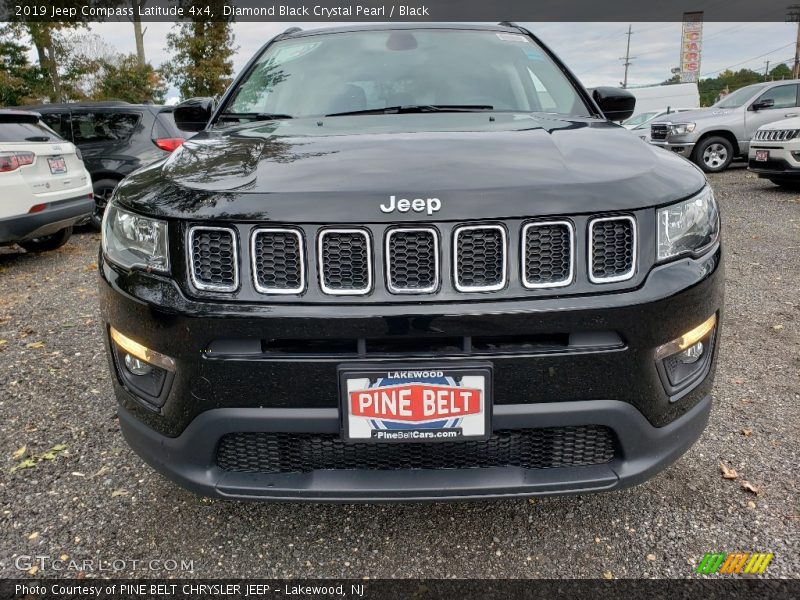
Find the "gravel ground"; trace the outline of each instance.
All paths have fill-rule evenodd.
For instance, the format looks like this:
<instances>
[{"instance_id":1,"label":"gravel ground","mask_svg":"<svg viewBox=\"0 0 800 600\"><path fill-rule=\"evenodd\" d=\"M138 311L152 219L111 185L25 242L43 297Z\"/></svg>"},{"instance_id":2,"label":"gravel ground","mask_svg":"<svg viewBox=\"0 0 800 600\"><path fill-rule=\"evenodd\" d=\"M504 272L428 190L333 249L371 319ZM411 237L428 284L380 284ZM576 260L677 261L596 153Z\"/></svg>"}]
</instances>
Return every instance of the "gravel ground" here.
<instances>
[{"instance_id":1,"label":"gravel ground","mask_svg":"<svg viewBox=\"0 0 800 600\"><path fill-rule=\"evenodd\" d=\"M382 505L307 505L238 503L206 500L178 488L145 466L125 445L118 428L95 302L97 233L80 233L62 250L37 257L11 247L0 251L0 577L20 576L14 559L25 554L80 560L125 560L120 576L407 577L690 577L705 551L762 550L776 553L767 575L800 578L800 506L798 490L800 412L800 192L785 192L739 168L711 178L723 211L727 251L727 312L711 422L700 442L672 467L642 486L625 491L577 497L450 504ZM38 576L76 576L47 566L30 572ZM169 560L192 561L193 571L175 570ZM720 462L737 471L738 480L721 477ZM744 479L759 487L757 495L742 488ZM33 467L11 471L26 460Z\"/></svg>"}]
</instances>

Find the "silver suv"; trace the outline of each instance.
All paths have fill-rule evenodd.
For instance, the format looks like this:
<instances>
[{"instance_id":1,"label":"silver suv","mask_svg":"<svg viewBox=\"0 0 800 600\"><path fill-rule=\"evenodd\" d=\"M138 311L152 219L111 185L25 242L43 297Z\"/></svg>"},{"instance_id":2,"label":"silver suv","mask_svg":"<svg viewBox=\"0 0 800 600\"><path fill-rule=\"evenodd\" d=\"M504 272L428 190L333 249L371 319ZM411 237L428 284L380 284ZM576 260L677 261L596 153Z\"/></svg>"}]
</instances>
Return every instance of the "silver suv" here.
<instances>
[{"instance_id":1,"label":"silver suv","mask_svg":"<svg viewBox=\"0 0 800 600\"><path fill-rule=\"evenodd\" d=\"M800 115L798 107L798 80L756 84L741 88L728 95L709 108L668 115L659 118L651 124L651 143L676 152L690 159L707 172L719 172L726 169L734 157L747 156L751 139L759 127L779 120Z\"/></svg>"}]
</instances>

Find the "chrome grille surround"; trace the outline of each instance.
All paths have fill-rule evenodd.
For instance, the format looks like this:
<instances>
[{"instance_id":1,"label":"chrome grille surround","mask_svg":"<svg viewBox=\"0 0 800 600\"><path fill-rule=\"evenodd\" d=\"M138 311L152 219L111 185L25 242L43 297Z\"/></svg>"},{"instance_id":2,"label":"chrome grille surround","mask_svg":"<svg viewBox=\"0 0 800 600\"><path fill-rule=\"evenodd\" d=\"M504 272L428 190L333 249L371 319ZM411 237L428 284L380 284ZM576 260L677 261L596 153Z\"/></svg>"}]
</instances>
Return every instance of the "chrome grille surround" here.
<instances>
[{"instance_id":1,"label":"chrome grille surround","mask_svg":"<svg viewBox=\"0 0 800 600\"><path fill-rule=\"evenodd\" d=\"M433 293L438 289L440 281L440 271L439 238L437 230L431 227L399 227L388 230L385 236L385 259L386 279L387 289L394 294L418 294ZM431 277L432 285L423 288L407 287L396 287L393 283L393 274L396 270L396 260L393 261L391 243L392 237L398 234L407 233L424 233L422 232L431 234L433 246L433 254L434 264L433 273Z\"/></svg>"},{"instance_id":2,"label":"chrome grille surround","mask_svg":"<svg viewBox=\"0 0 800 600\"><path fill-rule=\"evenodd\" d=\"M454 259L453 274L454 285L457 291L462 292L482 292L495 291L505 288L508 279L507 266L507 237L505 228L500 225L489 224L487 225L479 225L459 226L454 229L453 236L453 255ZM460 270L459 266L460 262L459 243L461 237L464 233L483 230L490 231L500 231L502 257L501 272L501 279L497 283L489 285L464 285L459 274Z\"/></svg>"},{"instance_id":3,"label":"chrome grille surround","mask_svg":"<svg viewBox=\"0 0 800 600\"><path fill-rule=\"evenodd\" d=\"M239 286L238 237L235 228L212 226L201 226L199 225L190 227L187 232L187 249L189 256L189 272L192 284L196 289L204 291L223 292L229 293L237 290ZM196 266L197 254L195 250L195 235L203 232L221 232L228 233L231 237L231 242L233 282L226 285L204 282L199 279L196 274Z\"/></svg>"},{"instance_id":4,"label":"chrome grille surround","mask_svg":"<svg viewBox=\"0 0 800 600\"><path fill-rule=\"evenodd\" d=\"M629 215L619 215L592 219L589 223L588 273L589 278L592 283L610 283L624 281L630 279L634 276L636 269L638 257L638 247L637 224L635 219ZM631 254L630 267L627 271L613 276L603 277L599 277L595 276L594 271L595 227L599 224L614 221L626 221L630 223L631 231L631 238L632 250Z\"/></svg>"},{"instance_id":5,"label":"chrome grille surround","mask_svg":"<svg viewBox=\"0 0 800 600\"><path fill-rule=\"evenodd\" d=\"M521 277L523 286L529 289L541 289L559 287L570 285L574 279L575 263L575 240L574 227L572 222L564 220L554 220L552 221L536 221L525 224L522 229L521 236ZM528 280L528 233L530 229L538 227L545 227L547 226L562 226L566 227L569 235L569 267L567 277L561 280L546 282L532 282Z\"/></svg>"},{"instance_id":6,"label":"chrome grille surround","mask_svg":"<svg viewBox=\"0 0 800 600\"><path fill-rule=\"evenodd\" d=\"M354 296L366 295L371 292L373 287L372 266L373 261L371 239L368 231L360 228L331 228L321 230L319 234L317 247L318 253L318 263L320 287L323 293L330 295L347 296L347 295ZM325 238L336 234L357 235L363 236L365 243L366 277L366 286L362 288L344 288L330 287L326 282Z\"/></svg>"},{"instance_id":7,"label":"chrome grille surround","mask_svg":"<svg viewBox=\"0 0 800 600\"><path fill-rule=\"evenodd\" d=\"M250 240L251 267L253 278L253 284L257 292L264 294L302 294L305 290L306 285L305 250L303 236L299 230L291 228L267 228L257 228L253 230ZM276 287L272 287L264 286L259 280L258 255L256 246L258 236L262 234L287 234L295 236L297 240L298 267L300 285L294 288Z\"/></svg>"},{"instance_id":8,"label":"chrome grille surround","mask_svg":"<svg viewBox=\"0 0 800 600\"><path fill-rule=\"evenodd\" d=\"M775 129L774 130L766 129L764 130L758 130L753 139L757 141L790 141L797 137L800 130L796 129L779 130Z\"/></svg>"}]
</instances>

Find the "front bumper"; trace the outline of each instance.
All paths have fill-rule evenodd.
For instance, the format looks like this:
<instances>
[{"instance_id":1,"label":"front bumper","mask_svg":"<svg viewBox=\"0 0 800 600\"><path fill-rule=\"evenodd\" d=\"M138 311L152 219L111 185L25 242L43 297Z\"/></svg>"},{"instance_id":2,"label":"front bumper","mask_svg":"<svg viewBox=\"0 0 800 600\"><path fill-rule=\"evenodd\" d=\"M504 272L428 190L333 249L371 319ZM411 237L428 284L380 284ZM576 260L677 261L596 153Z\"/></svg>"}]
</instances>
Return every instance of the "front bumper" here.
<instances>
[{"instance_id":1,"label":"front bumper","mask_svg":"<svg viewBox=\"0 0 800 600\"><path fill-rule=\"evenodd\" d=\"M94 200L92 194L84 194L79 197L47 203L45 209L39 212L0 219L0 243L18 242L53 234L65 228L76 224L84 220L91 215L94 209Z\"/></svg>"},{"instance_id":2,"label":"front bumper","mask_svg":"<svg viewBox=\"0 0 800 600\"><path fill-rule=\"evenodd\" d=\"M650 144L657 146L690 159L695 143L693 142L669 142L661 140L653 140L652 137L649 141Z\"/></svg>"},{"instance_id":3,"label":"front bumper","mask_svg":"<svg viewBox=\"0 0 800 600\"><path fill-rule=\"evenodd\" d=\"M721 315L724 276L721 252L718 247L700 259L684 259L654 268L641 287L618 293L505 301L448 303L433 305L266 305L199 302L188 298L170 279L124 272L100 258L100 298L104 323L156 351L175 359L176 369L165 404L157 409L140 401L121 383L116 362L111 360L122 431L132 448L156 469L187 488L206 495L230 498L354 501L482 498L609 490L637 484L677 459L700 435L708 419L717 346L715 342L708 368L690 389L671 395L666 391L654 359L654 349L715 314ZM340 430L337 368L354 363L464 363L473 360L491 363L494 373L492 431L595 426L609 428L614 441L614 456L603 463L535 469L510 466L471 468L316 469L303 472L238 472L220 468L217 455L223 435L253 432L270 432L337 437ZM568 332L570 341L560 348L532 348L474 356L451 352L403 357L281 356L259 351L222 351L214 342L251 339L341 340L345 338L403 340L451 339L456 336L518 336L525 333L551 335ZM597 342L612 332L620 343L607 345Z\"/></svg>"},{"instance_id":4,"label":"front bumper","mask_svg":"<svg viewBox=\"0 0 800 600\"><path fill-rule=\"evenodd\" d=\"M791 144L791 148L784 145L771 145L760 142L755 142L750 146L748 161L748 169L763 178L770 178L770 177L791 179L800 178L800 162L792 154L793 149L796 153L800 148L795 144ZM769 150L769 159L766 161L756 161L755 159L757 150Z\"/></svg>"}]
</instances>

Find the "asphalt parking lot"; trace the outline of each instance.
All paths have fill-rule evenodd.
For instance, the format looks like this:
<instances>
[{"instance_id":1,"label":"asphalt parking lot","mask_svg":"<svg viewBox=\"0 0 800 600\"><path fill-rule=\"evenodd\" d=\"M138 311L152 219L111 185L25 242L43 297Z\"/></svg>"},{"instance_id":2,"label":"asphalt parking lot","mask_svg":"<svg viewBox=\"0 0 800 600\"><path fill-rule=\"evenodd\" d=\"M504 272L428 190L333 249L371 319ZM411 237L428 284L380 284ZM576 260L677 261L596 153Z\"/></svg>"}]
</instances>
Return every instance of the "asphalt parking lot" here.
<instances>
[{"instance_id":1,"label":"asphalt parking lot","mask_svg":"<svg viewBox=\"0 0 800 600\"><path fill-rule=\"evenodd\" d=\"M94 561L88 576L433 577L587 577L591 578L690 577L706 551L762 551L775 553L767 576L800 578L800 191L784 191L737 168L711 178L723 213L727 260L726 310L712 421L699 443L672 467L642 486L625 491L588 496L450 504L363 505L250 504L207 500L182 490L152 471L127 447L120 434L100 331L96 298L98 233L80 232L60 251L32 256L17 248L0 249L0 576L77 576L76 571L63 571L17 559L28 555ZM736 479L723 479L720 463L736 471Z\"/></svg>"}]
</instances>

